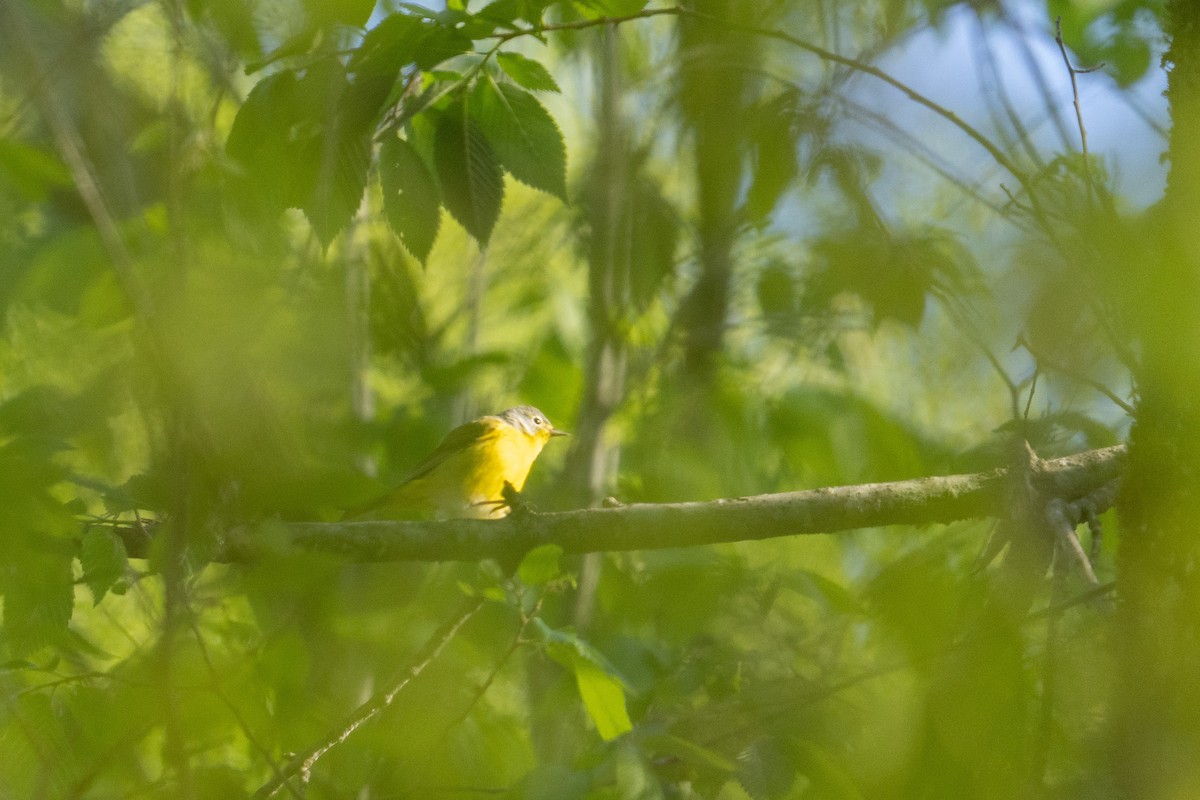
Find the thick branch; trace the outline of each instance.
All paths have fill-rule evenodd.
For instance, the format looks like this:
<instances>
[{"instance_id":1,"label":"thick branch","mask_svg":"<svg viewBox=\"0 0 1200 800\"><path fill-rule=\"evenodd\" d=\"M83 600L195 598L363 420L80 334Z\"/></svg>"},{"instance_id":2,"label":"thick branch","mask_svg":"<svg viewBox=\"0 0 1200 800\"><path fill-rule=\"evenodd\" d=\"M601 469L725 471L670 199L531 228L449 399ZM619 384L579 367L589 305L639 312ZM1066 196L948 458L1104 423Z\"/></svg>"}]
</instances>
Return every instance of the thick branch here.
<instances>
[{"instance_id":1,"label":"thick branch","mask_svg":"<svg viewBox=\"0 0 1200 800\"><path fill-rule=\"evenodd\" d=\"M518 553L541 544L558 544L567 553L656 549L764 539L803 534L830 533L868 527L946 523L966 519L1007 514L1005 469L983 473L945 476L701 502L634 505L543 514L520 511L502 520L463 520L434 522L396 521L280 523L279 537L258 528L234 532L217 559L227 561L248 561L266 555L280 545L330 553L365 562L475 560ZM1072 503L1111 483L1124 472L1125 447L1117 446L1033 464L1031 478L1041 495ZM127 549L135 557L147 551L148 537L139 529L126 538ZM1111 497L1111 492L1093 496Z\"/></svg>"}]
</instances>

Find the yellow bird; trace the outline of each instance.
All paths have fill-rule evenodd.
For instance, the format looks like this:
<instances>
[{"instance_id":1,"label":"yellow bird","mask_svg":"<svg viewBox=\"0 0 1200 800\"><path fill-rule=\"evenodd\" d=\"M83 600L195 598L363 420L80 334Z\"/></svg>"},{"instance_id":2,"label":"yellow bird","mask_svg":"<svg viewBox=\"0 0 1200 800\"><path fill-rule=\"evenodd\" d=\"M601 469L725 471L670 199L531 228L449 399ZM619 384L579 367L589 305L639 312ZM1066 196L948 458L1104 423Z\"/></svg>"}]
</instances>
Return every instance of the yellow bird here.
<instances>
[{"instance_id":1,"label":"yellow bird","mask_svg":"<svg viewBox=\"0 0 1200 800\"><path fill-rule=\"evenodd\" d=\"M568 435L555 428L541 411L528 405L508 409L498 414L480 417L450 431L436 449L419 463L410 477L390 493L351 516L358 519L437 519L460 518L490 519L504 517L512 510L503 494L506 482L518 493L523 487L533 463L551 437Z\"/></svg>"}]
</instances>

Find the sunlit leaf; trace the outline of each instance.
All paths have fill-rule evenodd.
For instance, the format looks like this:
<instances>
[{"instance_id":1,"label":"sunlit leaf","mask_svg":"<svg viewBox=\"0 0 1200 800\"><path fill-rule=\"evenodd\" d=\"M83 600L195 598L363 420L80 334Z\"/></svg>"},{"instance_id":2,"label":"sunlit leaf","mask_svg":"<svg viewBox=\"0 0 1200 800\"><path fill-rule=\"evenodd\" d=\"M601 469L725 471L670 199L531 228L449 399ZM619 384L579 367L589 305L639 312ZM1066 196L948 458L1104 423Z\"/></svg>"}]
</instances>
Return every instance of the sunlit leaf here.
<instances>
[{"instance_id":1,"label":"sunlit leaf","mask_svg":"<svg viewBox=\"0 0 1200 800\"><path fill-rule=\"evenodd\" d=\"M536 629L546 642L546 652L556 661L573 672L584 706L601 736L607 741L629 731L632 727L625 703L625 682L606 658L585 641L571 631L552 629L539 618L534 621Z\"/></svg>"},{"instance_id":2,"label":"sunlit leaf","mask_svg":"<svg viewBox=\"0 0 1200 800\"><path fill-rule=\"evenodd\" d=\"M560 88L550 73L541 63L514 52L501 52L497 54L497 63L512 80L531 91L540 91L561 92Z\"/></svg>"},{"instance_id":3,"label":"sunlit leaf","mask_svg":"<svg viewBox=\"0 0 1200 800\"><path fill-rule=\"evenodd\" d=\"M580 658L575 660L573 666L576 683L585 707L599 734L606 741L610 741L631 730L632 724L627 712L623 687L619 681L588 660Z\"/></svg>"},{"instance_id":4,"label":"sunlit leaf","mask_svg":"<svg viewBox=\"0 0 1200 800\"><path fill-rule=\"evenodd\" d=\"M522 582L529 586L540 586L556 578L560 573L559 561L563 551L561 546L554 544L538 546L529 551L522 559L518 569L518 574Z\"/></svg>"}]
</instances>

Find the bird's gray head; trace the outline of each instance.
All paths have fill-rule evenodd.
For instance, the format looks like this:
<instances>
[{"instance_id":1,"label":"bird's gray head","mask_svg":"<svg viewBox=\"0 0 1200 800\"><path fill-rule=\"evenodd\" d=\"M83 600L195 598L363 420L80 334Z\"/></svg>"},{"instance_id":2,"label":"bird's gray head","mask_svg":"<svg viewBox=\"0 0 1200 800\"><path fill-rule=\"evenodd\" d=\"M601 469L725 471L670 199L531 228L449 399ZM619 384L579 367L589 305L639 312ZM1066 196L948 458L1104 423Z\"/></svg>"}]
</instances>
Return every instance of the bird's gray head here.
<instances>
[{"instance_id":1,"label":"bird's gray head","mask_svg":"<svg viewBox=\"0 0 1200 800\"><path fill-rule=\"evenodd\" d=\"M533 406L523 405L502 411L498 416L502 419L530 436L538 435L555 436L568 435L565 431L557 430L542 412Z\"/></svg>"}]
</instances>

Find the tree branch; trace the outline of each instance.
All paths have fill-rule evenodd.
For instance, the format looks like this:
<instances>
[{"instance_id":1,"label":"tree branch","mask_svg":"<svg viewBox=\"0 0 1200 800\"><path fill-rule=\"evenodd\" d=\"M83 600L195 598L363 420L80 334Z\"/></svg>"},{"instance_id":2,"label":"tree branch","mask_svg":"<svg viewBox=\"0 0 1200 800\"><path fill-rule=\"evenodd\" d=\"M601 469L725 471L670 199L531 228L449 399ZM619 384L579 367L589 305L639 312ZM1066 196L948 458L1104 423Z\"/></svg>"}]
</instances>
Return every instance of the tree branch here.
<instances>
[{"instance_id":1,"label":"tree branch","mask_svg":"<svg viewBox=\"0 0 1200 800\"><path fill-rule=\"evenodd\" d=\"M232 531L214 560L230 562L252 561L291 548L329 553L364 562L415 561L471 561L517 554L542 544L557 544L567 553L662 549L899 525L923 525L1007 514L1006 469L981 473L931 477L893 482L846 486L700 502L628 505L553 513L519 511L501 520L308 522L271 522ZM1125 468L1125 446L1115 446L1033 464L1030 477L1041 496L1073 503L1089 497L1090 510L1100 514L1108 506L1096 507L1095 497L1111 505L1112 491L1097 492L1121 476ZM151 538L141 526L118 526L130 556L145 557Z\"/></svg>"}]
</instances>

